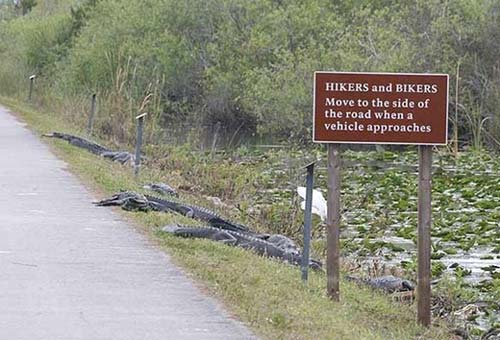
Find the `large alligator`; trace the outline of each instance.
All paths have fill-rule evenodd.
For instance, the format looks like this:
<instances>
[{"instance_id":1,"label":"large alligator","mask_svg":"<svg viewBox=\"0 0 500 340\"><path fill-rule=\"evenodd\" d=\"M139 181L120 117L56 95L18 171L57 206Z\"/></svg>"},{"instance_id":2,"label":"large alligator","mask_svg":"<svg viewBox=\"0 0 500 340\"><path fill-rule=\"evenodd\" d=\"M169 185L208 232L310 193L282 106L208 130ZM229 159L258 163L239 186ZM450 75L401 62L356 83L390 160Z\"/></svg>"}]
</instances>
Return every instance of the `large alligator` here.
<instances>
[{"instance_id":1,"label":"large alligator","mask_svg":"<svg viewBox=\"0 0 500 340\"><path fill-rule=\"evenodd\" d=\"M92 153L123 164L133 164L135 157L134 155L128 152L124 151L114 151L96 143L80 137L64 133L56 132L41 135L44 137L57 138L64 140L73 145L84 149Z\"/></svg>"},{"instance_id":2,"label":"large alligator","mask_svg":"<svg viewBox=\"0 0 500 340\"><path fill-rule=\"evenodd\" d=\"M347 280L366 285L372 288L382 290L388 293L391 293L407 291L412 291L416 288L414 284L408 280L403 279L390 275L386 276L371 278L361 278L350 276L345 277Z\"/></svg>"},{"instance_id":3,"label":"large alligator","mask_svg":"<svg viewBox=\"0 0 500 340\"><path fill-rule=\"evenodd\" d=\"M127 210L139 210L143 211L152 210L170 212L176 212L188 217L206 222L208 222L211 226L227 230L242 231L249 232L248 228L242 225L225 219L221 217L216 213L206 208L201 207L172 200L163 199L149 195L144 195L129 191L125 192L121 192L114 195L110 198L95 203L100 206L108 206L112 205L121 206Z\"/></svg>"},{"instance_id":4,"label":"large alligator","mask_svg":"<svg viewBox=\"0 0 500 340\"><path fill-rule=\"evenodd\" d=\"M216 227L210 226L195 227L178 225L168 225L162 228L162 231L178 236L193 238L202 238L220 242L229 245L253 250L260 255L273 258L277 258L294 265L300 265L302 257L300 253L294 249L290 250L287 246L282 243L282 238L269 238L265 240L246 232L241 232L230 230L224 230ZM322 269L322 263L316 260L310 260L309 265L312 269ZM271 243L268 239L276 241L278 243Z\"/></svg>"},{"instance_id":5,"label":"large alligator","mask_svg":"<svg viewBox=\"0 0 500 340\"><path fill-rule=\"evenodd\" d=\"M77 136L72 135L58 132L53 132L51 133L42 135L43 137L58 138L64 140L73 145L87 150L92 153L99 155L106 152L111 152L111 150L103 146L96 143Z\"/></svg>"},{"instance_id":6,"label":"large alligator","mask_svg":"<svg viewBox=\"0 0 500 340\"><path fill-rule=\"evenodd\" d=\"M221 217L216 213L206 208L194 205L182 203L177 201L158 198L150 195L144 195L152 204L156 206L158 210L174 211L188 217L203 221L208 222L211 226L227 230L242 231L248 232L248 227L225 219Z\"/></svg>"}]
</instances>

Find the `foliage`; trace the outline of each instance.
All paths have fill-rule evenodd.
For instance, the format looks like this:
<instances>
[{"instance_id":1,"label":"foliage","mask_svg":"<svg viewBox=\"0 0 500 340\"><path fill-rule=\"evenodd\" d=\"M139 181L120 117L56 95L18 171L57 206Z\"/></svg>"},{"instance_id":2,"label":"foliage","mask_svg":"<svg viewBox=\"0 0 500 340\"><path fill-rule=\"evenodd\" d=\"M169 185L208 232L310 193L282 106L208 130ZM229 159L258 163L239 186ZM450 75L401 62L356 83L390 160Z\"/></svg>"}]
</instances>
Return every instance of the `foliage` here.
<instances>
[{"instance_id":1,"label":"foliage","mask_svg":"<svg viewBox=\"0 0 500 340\"><path fill-rule=\"evenodd\" d=\"M74 98L97 91L108 114L102 118L98 131L124 141L131 132L128 124L149 95L146 108L155 118L155 134L162 134L161 127L185 132L203 130L211 131L218 122L230 141L256 135L303 142L309 140L311 125L311 101L312 75L314 70L437 72L449 73L454 85L458 64L460 68L459 97L455 103L454 86L451 86L450 113L457 109L460 142L478 148L485 146L500 148L500 66L498 58L500 50L500 4L495 0L345 1L333 2L325 0L297 1L190 0L100 1L41 0L30 15L0 23L0 57L4 66L0 68L0 93L21 95L26 77L31 72L42 73L46 79L45 102L82 100Z\"/></svg>"},{"instance_id":2,"label":"foliage","mask_svg":"<svg viewBox=\"0 0 500 340\"><path fill-rule=\"evenodd\" d=\"M37 4L36 0L19 0L23 16L24 15L28 14Z\"/></svg>"}]
</instances>

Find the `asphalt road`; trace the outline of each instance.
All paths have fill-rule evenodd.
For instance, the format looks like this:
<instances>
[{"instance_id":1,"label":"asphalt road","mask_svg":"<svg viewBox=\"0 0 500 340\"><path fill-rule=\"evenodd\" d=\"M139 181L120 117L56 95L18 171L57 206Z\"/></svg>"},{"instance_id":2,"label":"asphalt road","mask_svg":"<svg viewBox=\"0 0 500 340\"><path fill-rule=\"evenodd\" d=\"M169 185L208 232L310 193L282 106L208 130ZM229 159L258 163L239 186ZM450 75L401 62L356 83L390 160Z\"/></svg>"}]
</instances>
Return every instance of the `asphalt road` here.
<instances>
[{"instance_id":1,"label":"asphalt road","mask_svg":"<svg viewBox=\"0 0 500 340\"><path fill-rule=\"evenodd\" d=\"M142 235L110 209L95 207L90 203L97 199L67 170L64 162L56 158L40 140L2 107L0 107L0 339L65 339L248 339L254 337L250 331L230 315L213 299L203 294L184 273L170 261L169 256L157 249Z\"/></svg>"}]
</instances>

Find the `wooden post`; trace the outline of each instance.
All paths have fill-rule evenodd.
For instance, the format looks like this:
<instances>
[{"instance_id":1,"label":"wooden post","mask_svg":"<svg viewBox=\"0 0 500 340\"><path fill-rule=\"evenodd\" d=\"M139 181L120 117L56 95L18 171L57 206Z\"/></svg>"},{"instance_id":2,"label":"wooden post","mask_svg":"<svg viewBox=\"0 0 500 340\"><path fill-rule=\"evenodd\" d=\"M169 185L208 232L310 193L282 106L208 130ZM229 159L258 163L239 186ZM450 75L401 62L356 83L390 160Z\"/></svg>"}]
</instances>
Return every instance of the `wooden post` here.
<instances>
[{"instance_id":1,"label":"wooden post","mask_svg":"<svg viewBox=\"0 0 500 340\"><path fill-rule=\"evenodd\" d=\"M339 301L340 294L339 289L339 285L340 273L339 268L340 242L339 238L340 234L340 194L341 178L340 174L341 164L340 152L338 144L328 144L328 186L327 209L327 269L327 294L333 301Z\"/></svg>"},{"instance_id":2,"label":"wooden post","mask_svg":"<svg viewBox=\"0 0 500 340\"><path fill-rule=\"evenodd\" d=\"M432 150L432 146L422 146L418 146L419 156L418 215L418 282L417 286L418 322L422 325L428 327L431 323L431 313L430 309L431 299L431 289L430 285L431 277L431 239L430 235L431 221L431 184Z\"/></svg>"},{"instance_id":3,"label":"wooden post","mask_svg":"<svg viewBox=\"0 0 500 340\"><path fill-rule=\"evenodd\" d=\"M455 92L455 107L454 128L454 153L456 159L458 156L458 109L459 101L458 103L459 97L459 90L460 68L460 60L457 65L456 77Z\"/></svg>"},{"instance_id":4,"label":"wooden post","mask_svg":"<svg viewBox=\"0 0 500 340\"><path fill-rule=\"evenodd\" d=\"M137 116L136 119L138 121L137 126L136 144L135 157L135 162L134 173L136 178L138 177L140 168L141 160L141 149L143 136L143 132L144 118L147 114L148 113L144 113Z\"/></svg>"},{"instance_id":5,"label":"wooden post","mask_svg":"<svg viewBox=\"0 0 500 340\"><path fill-rule=\"evenodd\" d=\"M95 111L96 111L96 96L95 92L92 96L91 101L91 108L88 122L87 133L88 136L91 136L93 127Z\"/></svg>"},{"instance_id":6,"label":"wooden post","mask_svg":"<svg viewBox=\"0 0 500 340\"><path fill-rule=\"evenodd\" d=\"M34 85L34 80L35 82L36 75L31 75L29 78L30 81L29 90L28 100L31 102L32 101L32 97Z\"/></svg>"}]
</instances>

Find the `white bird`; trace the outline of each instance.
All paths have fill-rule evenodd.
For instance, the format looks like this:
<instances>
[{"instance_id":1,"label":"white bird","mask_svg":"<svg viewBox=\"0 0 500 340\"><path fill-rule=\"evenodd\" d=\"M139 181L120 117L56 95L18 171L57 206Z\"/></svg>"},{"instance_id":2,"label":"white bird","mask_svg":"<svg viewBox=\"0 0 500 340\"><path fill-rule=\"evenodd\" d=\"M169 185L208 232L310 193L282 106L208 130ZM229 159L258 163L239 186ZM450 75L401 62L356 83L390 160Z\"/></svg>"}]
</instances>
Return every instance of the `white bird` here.
<instances>
[{"instance_id":1,"label":"white bird","mask_svg":"<svg viewBox=\"0 0 500 340\"><path fill-rule=\"evenodd\" d=\"M327 202L320 191L316 189L313 189L312 206L312 212L320 217L322 221L325 221L327 216ZM305 210L306 188L304 187L298 187L297 192L300 197L304 199L301 203L301 208Z\"/></svg>"}]
</instances>

